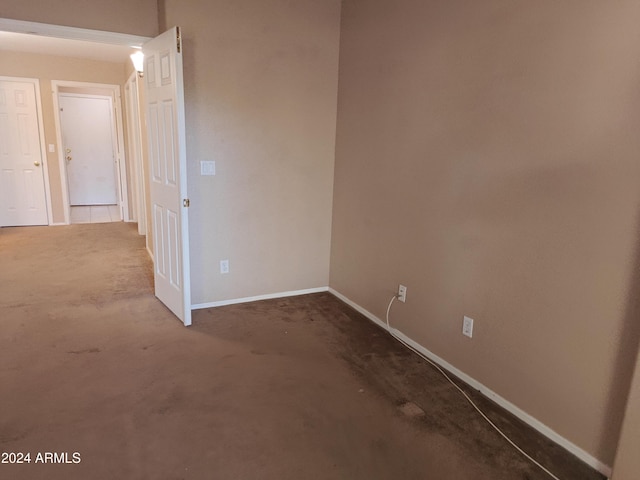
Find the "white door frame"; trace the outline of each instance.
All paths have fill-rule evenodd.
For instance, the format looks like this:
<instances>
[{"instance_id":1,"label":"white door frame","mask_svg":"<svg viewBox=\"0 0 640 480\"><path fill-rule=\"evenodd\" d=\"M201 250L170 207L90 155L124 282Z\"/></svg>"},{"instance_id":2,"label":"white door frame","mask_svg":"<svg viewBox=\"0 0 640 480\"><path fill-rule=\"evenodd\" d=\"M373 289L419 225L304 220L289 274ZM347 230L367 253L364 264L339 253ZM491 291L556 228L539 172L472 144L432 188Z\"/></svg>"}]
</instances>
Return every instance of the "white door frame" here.
<instances>
[{"instance_id":1,"label":"white door frame","mask_svg":"<svg viewBox=\"0 0 640 480\"><path fill-rule=\"evenodd\" d=\"M70 210L67 171L61 132L58 97L60 88L97 88L111 91L113 100L115 125L114 150L116 157L118 195L121 218L126 222L130 222L128 202L127 171L127 164L124 141L120 86L116 85L84 82L51 80L54 111L54 117L56 132L56 138L58 145L58 158L60 170L63 206L66 224L70 224Z\"/></svg>"},{"instance_id":2,"label":"white door frame","mask_svg":"<svg viewBox=\"0 0 640 480\"><path fill-rule=\"evenodd\" d=\"M47 151L45 139L43 118L39 79L32 78L0 76L0 80L7 81L30 83L34 85L38 123L40 147L43 167L42 173L44 178L45 197L47 205L47 223L51 226L53 218L52 206L48 165Z\"/></svg>"},{"instance_id":3,"label":"white door frame","mask_svg":"<svg viewBox=\"0 0 640 480\"><path fill-rule=\"evenodd\" d=\"M146 194L144 180L144 171L142 147L142 130L140 106L138 87L139 78L138 73L134 71L129 78L125 86L125 109L127 113L128 141L130 165L133 166L132 170L134 178L132 180L133 197L135 200L133 220L138 221L138 231L139 235L146 235Z\"/></svg>"},{"instance_id":4,"label":"white door frame","mask_svg":"<svg viewBox=\"0 0 640 480\"><path fill-rule=\"evenodd\" d=\"M74 40L81 40L90 42L111 44L118 45L126 45L135 48L139 48L146 42L151 39L151 37L112 32L74 27L3 18L0 18L0 31L39 35Z\"/></svg>"}]
</instances>

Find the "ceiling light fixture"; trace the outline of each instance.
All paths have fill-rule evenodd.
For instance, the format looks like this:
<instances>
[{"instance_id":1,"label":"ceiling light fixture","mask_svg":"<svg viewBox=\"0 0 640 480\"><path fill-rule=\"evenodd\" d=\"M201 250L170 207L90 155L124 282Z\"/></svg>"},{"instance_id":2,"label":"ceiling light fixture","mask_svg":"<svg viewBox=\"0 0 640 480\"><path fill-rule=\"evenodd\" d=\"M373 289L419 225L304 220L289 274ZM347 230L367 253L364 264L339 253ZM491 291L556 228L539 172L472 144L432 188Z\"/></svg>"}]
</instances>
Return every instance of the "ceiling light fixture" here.
<instances>
[{"instance_id":1,"label":"ceiling light fixture","mask_svg":"<svg viewBox=\"0 0 640 480\"><path fill-rule=\"evenodd\" d=\"M134 53L130 55L133 65L139 76L141 78L143 77L144 61L144 56L143 52L139 50Z\"/></svg>"}]
</instances>

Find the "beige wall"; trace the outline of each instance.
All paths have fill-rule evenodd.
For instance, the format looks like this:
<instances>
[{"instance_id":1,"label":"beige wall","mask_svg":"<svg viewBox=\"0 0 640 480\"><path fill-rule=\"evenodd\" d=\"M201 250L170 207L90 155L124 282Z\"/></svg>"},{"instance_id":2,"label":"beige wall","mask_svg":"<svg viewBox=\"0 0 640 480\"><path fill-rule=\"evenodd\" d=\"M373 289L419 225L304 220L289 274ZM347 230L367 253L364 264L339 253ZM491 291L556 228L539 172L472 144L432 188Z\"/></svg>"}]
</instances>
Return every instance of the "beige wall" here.
<instances>
[{"instance_id":1,"label":"beige wall","mask_svg":"<svg viewBox=\"0 0 640 480\"><path fill-rule=\"evenodd\" d=\"M399 282L408 286L407 303L393 306L391 324L606 464L612 465L640 331L634 312L640 284L632 272L639 269L640 126L640 4L636 1L607 2L505 1L344 0L342 10L338 115L330 286L381 318ZM461 336L463 314L475 319L474 339Z\"/></svg>"},{"instance_id":2,"label":"beige wall","mask_svg":"<svg viewBox=\"0 0 640 480\"><path fill-rule=\"evenodd\" d=\"M111 0L107 1L89 0L26 1L22 0L0 0L0 18L6 18L18 20L76 27L145 36L154 36L158 34L157 0Z\"/></svg>"},{"instance_id":3,"label":"beige wall","mask_svg":"<svg viewBox=\"0 0 640 480\"><path fill-rule=\"evenodd\" d=\"M616 457L612 480L637 480L640 470L640 455L638 455L638 451L640 444L640 354L636 362L635 371L625 417L624 423Z\"/></svg>"},{"instance_id":4,"label":"beige wall","mask_svg":"<svg viewBox=\"0 0 640 480\"><path fill-rule=\"evenodd\" d=\"M333 168L335 132L340 2L336 0L241 0L230 2L221 0L184 2L167 0L160 27L180 25L183 33L188 166L189 174L192 303L200 303L323 286L328 285ZM199 176L201 160L216 160L217 176L209 177ZM220 259L230 259L230 274L219 275Z\"/></svg>"},{"instance_id":5,"label":"beige wall","mask_svg":"<svg viewBox=\"0 0 640 480\"><path fill-rule=\"evenodd\" d=\"M51 80L61 80L123 85L125 78L125 67L121 63L102 62L83 59L4 51L0 50L0 76L6 76L36 78L40 80L40 85L45 135L45 141L47 145L52 144L56 145L56 153L47 152L48 169L52 200L53 216L52 223L58 223L64 222L64 214L62 200L62 187L58 157L59 146L56 137Z\"/></svg>"}]
</instances>

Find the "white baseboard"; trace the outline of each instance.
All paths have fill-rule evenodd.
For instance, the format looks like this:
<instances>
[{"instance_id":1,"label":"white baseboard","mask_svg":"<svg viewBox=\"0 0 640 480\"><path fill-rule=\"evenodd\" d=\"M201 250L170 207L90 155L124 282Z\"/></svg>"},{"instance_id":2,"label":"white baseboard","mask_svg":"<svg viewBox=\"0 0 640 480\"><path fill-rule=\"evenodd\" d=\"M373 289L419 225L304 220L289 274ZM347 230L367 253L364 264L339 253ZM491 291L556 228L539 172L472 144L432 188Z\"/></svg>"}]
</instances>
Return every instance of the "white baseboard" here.
<instances>
[{"instance_id":1,"label":"white baseboard","mask_svg":"<svg viewBox=\"0 0 640 480\"><path fill-rule=\"evenodd\" d=\"M65 226L69 225L69 223L59 222L55 222L57 223L50 223L49 226Z\"/></svg>"},{"instance_id":2,"label":"white baseboard","mask_svg":"<svg viewBox=\"0 0 640 480\"><path fill-rule=\"evenodd\" d=\"M574 455L594 469L609 478L612 473L612 468L594 457L590 454L563 437L541 422L525 412L521 409L449 363L414 341L395 328L391 328L393 334L400 338L401 340L463 381L542 434ZM384 329L389 330L386 323L367 310L330 287L329 292Z\"/></svg>"},{"instance_id":3,"label":"white baseboard","mask_svg":"<svg viewBox=\"0 0 640 480\"><path fill-rule=\"evenodd\" d=\"M292 291L281 292L250 297L239 298L198 304L192 304L192 310L224 306L228 305L253 302L256 301L280 298L303 295L315 293L326 292L330 289L326 287L320 287L308 289Z\"/></svg>"}]
</instances>

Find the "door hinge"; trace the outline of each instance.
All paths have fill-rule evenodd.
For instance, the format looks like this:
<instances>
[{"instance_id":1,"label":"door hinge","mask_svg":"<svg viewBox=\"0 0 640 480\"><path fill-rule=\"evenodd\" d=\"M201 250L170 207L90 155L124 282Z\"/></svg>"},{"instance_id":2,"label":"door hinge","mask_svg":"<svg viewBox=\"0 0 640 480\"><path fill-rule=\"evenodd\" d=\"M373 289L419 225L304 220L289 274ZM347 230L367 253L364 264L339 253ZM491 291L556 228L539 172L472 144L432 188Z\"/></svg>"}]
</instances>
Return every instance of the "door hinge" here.
<instances>
[{"instance_id":1,"label":"door hinge","mask_svg":"<svg viewBox=\"0 0 640 480\"><path fill-rule=\"evenodd\" d=\"M185 207L189 207L190 205L190 201L187 197L187 199L183 199L183 206Z\"/></svg>"},{"instance_id":2,"label":"door hinge","mask_svg":"<svg viewBox=\"0 0 640 480\"><path fill-rule=\"evenodd\" d=\"M177 47L177 53L181 53L181 32L179 27L176 27L177 39L176 37Z\"/></svg>"}]
</instances>

